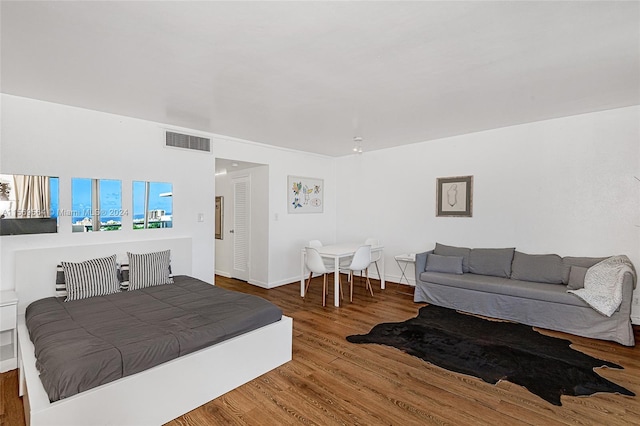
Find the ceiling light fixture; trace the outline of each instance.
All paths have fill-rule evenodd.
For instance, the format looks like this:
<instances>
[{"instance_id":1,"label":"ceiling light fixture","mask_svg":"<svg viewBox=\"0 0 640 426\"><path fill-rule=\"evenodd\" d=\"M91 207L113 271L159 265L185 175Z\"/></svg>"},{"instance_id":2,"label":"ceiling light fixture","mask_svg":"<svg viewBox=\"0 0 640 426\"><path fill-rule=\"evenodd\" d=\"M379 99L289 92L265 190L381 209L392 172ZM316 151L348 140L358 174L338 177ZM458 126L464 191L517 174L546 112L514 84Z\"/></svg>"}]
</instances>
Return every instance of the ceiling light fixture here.
<instances>
[{"instance_id":1,"label":"ceiling light fixture","mask_svg":"<svg viewBox=\"0 0 640 426\"><path fill-rule=\"evenodd\" d=\"M359 153L359 154L363 152L362 145L362 141L363 141L362 137L357 136L355 137L354 138L354 145L353 150L355 153Z\"/></svg>"}]
</instances>

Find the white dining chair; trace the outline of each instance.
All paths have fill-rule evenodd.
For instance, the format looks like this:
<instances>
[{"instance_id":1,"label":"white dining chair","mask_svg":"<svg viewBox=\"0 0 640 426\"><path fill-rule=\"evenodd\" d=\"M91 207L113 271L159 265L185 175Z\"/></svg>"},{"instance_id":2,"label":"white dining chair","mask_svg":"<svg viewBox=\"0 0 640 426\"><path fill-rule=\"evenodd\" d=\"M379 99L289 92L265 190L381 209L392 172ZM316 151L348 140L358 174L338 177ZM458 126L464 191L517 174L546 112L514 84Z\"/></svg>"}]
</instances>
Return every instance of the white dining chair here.
<instances>
[{"instance_id":1,"label":"white dining chair","mask_svg":"<svg viewBox=\"0 0 640 426\"><path fill-rule=\"evenodd\" d=\"M310 240L308 243L308 247L319 249L323 247L322 241L318 240ZM333 270L334 268L334 263L332 259L328 258L322 258L323 263L324 263L327 268Z\"/></svg>"},{"instance_id":2,"label":"white dining chair","mask_svg":"<svg viewBox=\"0 0 640 426\"><path fill-rule=\"evenodd\" d=\"M321 241L319 240L310 240L308 243L308 247L314 248L317 249L323 247L323 245Z\"/></svg>"},{"instance_id":3,"label":"white dining chair","mask_svg":"<svg viewBox=\"0 0 640 426\"><path fill-rule=\"evenodd\" d=\"M374 263L377 271L378 277L378 279L382 279L380 273L380 272L377 261L381 259L381 252L379 251L375 251L377 252L372 252L371 257L371 263ZM367 238L364 244L367 245L374 246L378 246L379 244L379 240L374 238Z\"/></svg>"},{"instance_id":4,"label":"white dining chair","mask_svg":"<svg viewBox=\"0 0 640 426\"><path fill-rule=\"evenodd\" d=\"M349 270L350 296L350 303L353 299L354 272L358 271L360 272L365 271L366 281L366 287L370 292L373 297L373 290L368 274L368 268L371 263L371 245L363 245L356 250L352 259L351 263L348 268Z\"/></svg>"},{"instance_id":5,"label":"white dining chair","mask_svg":"<svg viewBox=\"0 0 640 426\"><path fill-rule=\"evenodd\" d=\"M322 274L323 278L322 304L326 307L326 296L328 293L328 274L334 272L333 267L330 267L325 264L317 249L312 247L305 247L305 263L310 272L304 292L303 298L305 299L313 274ZM341 281L340 286L341 298L343 298Z\"/></svg>"}]
</instances>

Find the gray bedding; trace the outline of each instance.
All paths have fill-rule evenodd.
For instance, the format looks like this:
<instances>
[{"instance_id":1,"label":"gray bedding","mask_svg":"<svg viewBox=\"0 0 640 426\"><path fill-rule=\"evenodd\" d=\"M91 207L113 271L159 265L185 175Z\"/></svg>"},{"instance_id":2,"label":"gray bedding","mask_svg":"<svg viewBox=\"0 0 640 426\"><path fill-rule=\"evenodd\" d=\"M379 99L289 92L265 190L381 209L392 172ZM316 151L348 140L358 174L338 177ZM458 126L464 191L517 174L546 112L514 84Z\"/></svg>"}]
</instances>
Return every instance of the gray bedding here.
<instances>
[{"instance_id":1,"label":"gray bedding","mask_svg":"<svg viewBox=\"0 0 640 426\"><path fill-rule=\"evenodd\" d=\"M35 353L42 383L52 402L141 371L277 321L283 316L280 308L261 298L223 289L188 276L175 276L173 284L163 285L132 291L68 302L54 297L39 300L29 305L26 311L26 324L35 347Z\"/></svg>"}]
</instances>

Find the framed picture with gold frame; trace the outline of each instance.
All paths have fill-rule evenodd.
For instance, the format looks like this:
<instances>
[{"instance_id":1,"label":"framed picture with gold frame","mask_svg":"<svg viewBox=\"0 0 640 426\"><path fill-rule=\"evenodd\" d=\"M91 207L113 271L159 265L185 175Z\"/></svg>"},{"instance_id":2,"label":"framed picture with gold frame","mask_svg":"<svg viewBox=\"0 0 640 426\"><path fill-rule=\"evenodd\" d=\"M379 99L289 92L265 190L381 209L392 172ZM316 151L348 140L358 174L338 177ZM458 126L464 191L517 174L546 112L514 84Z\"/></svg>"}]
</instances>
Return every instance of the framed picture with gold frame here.
<instances>
[{"instance_id":1,"label":"framed picture with gold frame","mask_svg":"<svg viewBox=\"0 0 640 426\"><path fill-rule=\"evenodd\" d=\"M215 199L215 239L223 240L223 233L224 211L224 202L222 196L216 196Z\"/></svg>"}]
</instances>

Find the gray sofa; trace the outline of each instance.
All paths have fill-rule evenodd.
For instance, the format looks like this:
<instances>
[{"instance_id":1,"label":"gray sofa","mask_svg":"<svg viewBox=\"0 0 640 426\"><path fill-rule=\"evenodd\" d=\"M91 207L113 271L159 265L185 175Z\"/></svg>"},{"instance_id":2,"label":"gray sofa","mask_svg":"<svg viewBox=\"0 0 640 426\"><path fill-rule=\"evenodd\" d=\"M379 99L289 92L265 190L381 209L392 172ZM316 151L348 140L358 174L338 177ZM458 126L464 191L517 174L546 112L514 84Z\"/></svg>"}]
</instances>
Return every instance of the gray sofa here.
<instances>
[{"instance_id":1,"label":"gray sofa","mask_svg":"<svg viewBox=\"0 0 640 426\"><path fill-rule=\"evenodd\" d=\"M436 244L436 249L416 255L415 269L416 283L414 301L427 303L485 316L503 319L547 329L556 330L587 337L614 341L627 346L635 346L634 337L630 318L633 289L635 285L634 274L624 273L622 304L610 318L599 313L577 296L566 291L583 286L586 269L606 258L562 257L554 254L542 255L531 255L517 251L513 248L495 249L474 249Z\"/></svg>"}]
</instances>

